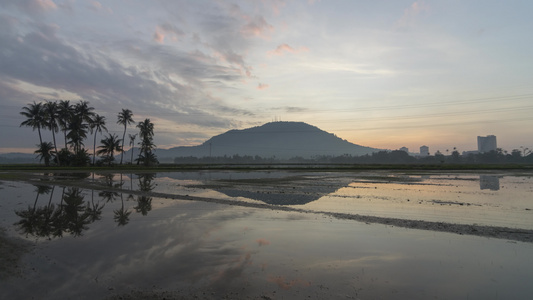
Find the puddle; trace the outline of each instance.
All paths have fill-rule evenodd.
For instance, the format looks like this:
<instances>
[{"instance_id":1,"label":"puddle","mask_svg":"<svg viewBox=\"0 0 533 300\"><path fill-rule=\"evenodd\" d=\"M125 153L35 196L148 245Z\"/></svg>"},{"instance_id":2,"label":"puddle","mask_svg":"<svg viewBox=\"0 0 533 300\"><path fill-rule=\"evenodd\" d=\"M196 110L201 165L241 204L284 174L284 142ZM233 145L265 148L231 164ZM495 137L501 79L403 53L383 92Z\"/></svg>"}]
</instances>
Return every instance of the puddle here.
<instances>
[{"instance_id":1,"label":"puddle","mask_svg":"<svg viewBox=\"0 0 533 300\"><path fill-rule=\"evenodd\" d=\"M16 258L19 272L0 279L0 299L33 298L48 299L67 298L147 298L151 297L215 299L226 298L274 299L443 298L447 299L528 298L533 290L528 280L533 272L533 243L428 230L419 230L339 218L312 211L400 218L411 220L439 220L444 223L481 223L491 226L506 225L517 229L531 229L531 195L533 186L531 177L499 173L487 180L476 174L430 174L416 175L375 173L208 172L185 172L181 173L92 175L80 179L86 186L59 181L59 185L33 184L21 182L4 182L0 191L0 226L5 233L3 238L29 242L33 245L28 252ZM234 201L244 205L230 205L211 202L207 199ZM204 197L206 201L182 200L186 197Z\"/></svg>"}]
</instances>

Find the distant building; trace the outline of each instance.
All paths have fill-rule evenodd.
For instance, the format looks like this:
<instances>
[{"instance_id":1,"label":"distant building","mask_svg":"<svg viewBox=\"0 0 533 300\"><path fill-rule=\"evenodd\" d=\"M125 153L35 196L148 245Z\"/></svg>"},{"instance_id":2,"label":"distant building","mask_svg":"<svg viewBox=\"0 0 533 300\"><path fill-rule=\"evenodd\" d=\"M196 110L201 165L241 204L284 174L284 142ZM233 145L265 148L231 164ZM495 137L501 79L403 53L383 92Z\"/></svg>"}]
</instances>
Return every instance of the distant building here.
<instances>
[{"instance_id":1,"label":"distant building","mask_svg":"<svg viewBox=\"0 0 533 300\"><path fill-rule=\"evenodd\" d=\"M489 135L484 137L483 136L479 136L477 137L478 151L480 153L484 153L492 151L496 151L497 147L496 136L493 135Z\"/></svg>"},{"instance_id":2,"label":"distant building","mask_svg":"<svg viewBox=\"0 0 533 300\"><path fill-rule=\"evenodd\" d=\"M398 150L403 151L407 153L409 153L409 149L406 147L402 147Z\"/></svg>"},{"instance_id":3,"label":"distant building","mask_svg":"<svg viewBox=\"0 0 533 300\"><path fill-rule=\"evenodd\" d=\"M423 157L429 156L429 147L424 145L420 147L420 156Z\"/></svg>"},{"instance_id":4,"label":"distant building","mask_svg":"<svg viewBox=\"0 0 533 300\"><path fill-rule=\"evenodd\" d=\"M476 150L472 150L474 151L464 151L462 152L462 156L466 156L465 157L469 155L474 155L480 153Z\"/></svg>"}]
</instances>

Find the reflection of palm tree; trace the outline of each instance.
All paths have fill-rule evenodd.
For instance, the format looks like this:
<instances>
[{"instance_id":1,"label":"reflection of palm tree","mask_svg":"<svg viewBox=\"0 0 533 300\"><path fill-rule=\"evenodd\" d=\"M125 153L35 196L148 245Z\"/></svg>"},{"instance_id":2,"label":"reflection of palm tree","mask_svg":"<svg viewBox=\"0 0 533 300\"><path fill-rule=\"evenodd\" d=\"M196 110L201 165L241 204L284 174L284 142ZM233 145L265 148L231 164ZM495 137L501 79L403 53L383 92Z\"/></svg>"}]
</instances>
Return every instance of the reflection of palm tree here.
<instances>
[{"instance_id":1,"label":"reflection of palm tree","mask_svg":"<svg viewBox=\"0 0 533 300\"><path fill-rule=\"evenodd\" d=\"M89 217L89 219L92 223L93 222L97 220L100 220L101 218L102 211L105 205L106 204L100 204L100 202L94 203L94 198L93 200L92 198L91 203L87 203L86 211Z\"/></svg>"},{"instance_id":2,"label":"reflection of palm tree","mask_svg":"<svg viewBox=\"0 0 533 300\"><path fill-rule=\"evenodd\" d=\"M152 197L144 196L138 196L137 201L137 206L134 207L137 213L138 212L142 213L143 216L147 215L148 211L150 211L152 207L151 205L152 199Z\"/></svg>"},{"instance_id":3,"label":"reflection of palm tree","mask_svg":"<svg viewBox=\"0 0 533 300\"><path fill-rule=\"evenodd\" d=\"M27 210L15 211L15 214L22 218L14 225L18 225L22 231L26 234L30 234L32 235L36 233L39 220L39 214L36 209L36 206L38 201L39 195L43 194L47 194L51 191L51 186L45 185L36 185L36 190L37 194L34 203L33 207L29 205Z\"/></svg>"},{"instance_id":4,"label":"reflection of palm tree","mask_svg":"<svg viewBox=\"0 0 533 300\"><path fill-rule=\"evenodd\" d=\"M152 182L156 176L156 174L154 173L146 173L142 174L138 174L139 182L139 190L142 191L148 192L153 190L154 188L154 184L153 186Z\"/></svg>"},{"instance_id":5,"label":"reflection of palm tree","mask_svg":"<svg viewBox=\"0 0 533 300\"><path fill-rule=\"evenodd\" d=\"M38 209L39 219L40 220L39 224L38 231L35 235L42 236L48 236L52 233L53 223L53 214L55 209L52 203L53 194L54 192L55 186L53 186L50 194L49 201L47 205Z\"/></svg>"},{"instance_id":6,"label":"reflection of palm tree","mask_svg":"<svg viewBox=\"0 0 533 300\"><path fill-rule=\"evenodd\" d=\"M129 221L129 216L131 213L131 211L126 210L124 207L124 201L122 197L121 198L121 208L116 210L114 210L114 219L118 226L122 226L126 225Z\"/></svg>"},{"instance_id":7,"label":"reflection of palm tree","mask_svg":"<svg viewBox=\"0 0 533 300\"><path fill-rule=\"evenodd\" d=\"M106 191L108 190L99 192L99 196L103 198L106 202L113 202L119 195L119 193L112 191Z\"/></svg>"},{"instance_id":8,"label":"reflection of palm tree","mask_svg":"<svg viewBox=\"0 0 533 300\"><path fill-rule=\"evenodd\" d=\"M146 173L144 174L139 174L139 190L144 192L148 192L154 189L152 182L155 177L155 173ZM142 215L147 215L148 211L150 211L152 207L151 208L152 197L146 196L138 196L137 200L137 204L134 208L136 211L142 213Z\"/></svg>"},{"instance_id":9,"label":"reflection of palm tree","mask_svg":"<svg viewBox=\"0 0 533 300\"><path fill-rule=\"evenodd\" d=\"M86 212L84 202L84 197L79 188L69 188L65 193L63 197L64 204L63 205L63 213L65 230L76 236L82 235L82 231L87 229L86 225L90 223L89 216Z\"/></svg>"}]
</instances>

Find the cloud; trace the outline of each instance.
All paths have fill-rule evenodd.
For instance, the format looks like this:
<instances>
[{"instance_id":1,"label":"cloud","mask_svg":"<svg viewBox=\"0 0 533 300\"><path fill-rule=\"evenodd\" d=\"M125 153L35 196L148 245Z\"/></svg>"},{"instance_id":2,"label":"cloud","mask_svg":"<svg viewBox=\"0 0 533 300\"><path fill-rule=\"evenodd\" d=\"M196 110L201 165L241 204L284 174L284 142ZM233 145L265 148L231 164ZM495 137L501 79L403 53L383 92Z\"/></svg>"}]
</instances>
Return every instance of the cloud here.
<instances>
[{"instance_id":1,"label":"cloud","mask_svg":"<svg viewBox=\"0 0 533 300\"><path fill-rule=\"evenodd\" d=\"M153 36L154 40L159 43L163 43L166 36L169 36L171 40L176 41L181 37L185 36L187 34L180 29L169 23L164 23L156 27L156 30Z\"/></svg>"},{"instance_id":2,"label":"cloud","mask_svg":"<svg viewBox=\"0 0 533 300\"><path fill-rule=\"evenodd\" d=\"M297 113L309 111L309 109L304 107L286 106L282 106L284 107L275 107L271 109L276 110L280 110L284 111L288 113Z\"/></svg>"},{"instance_id":3,"label":"cloud","mask_svg":"<svg viewBox=\"0 0 533 300\"><path fill-rule=\"evenodd\" d=\"M418 16L426 12L430 9L429 5L422 0L418 0L418 1L413 2L410 7L404 10L404 14L403 15L397 22L397 27L408 27L413 26Z\"/></svg>"},{"instance_id":4,"label":"cloud","mask_svg":"<svg viewBox=\"0 0 533 300\"><path fill-rule=\"evenodd\" d=\"M41 14L48 11L56 9L57 5L51 0L19 0L15 1L9 0L0 0L0 5L5 7L14 6L19 10L26 13L33 15Z\"/></svg>"},{"instance_id":5,"label":"cloud","mask_svg":"<svg viewBox=\"0 0 533 300\"><path fill-rule=\"evenodd\" d=\"M286 6L286 1L284 0L262 0L262 4L267 8L270 8L275 15L279 15L281 11L282 8Z\"/></svg>"},{"instance_id":6,"label":"cloud","mask_svg":"<svg viewBox=\"0 0 533 300\"><path fill-rule=\"evenodd\" d=\"M256 16L252 18L247 16L246 15L247 22L242 28L242 33L246 36L253 36L268 39L270 35L273 31L274 27L268 23L266 21L263 16Z\"/></svg>"},{"instance_id":7,"label":"cloud","mask_svg":"<svg viewBox=\"0 0 533 300\"><path fill-rule=\"evenodd\" d=\"M3 46L0 55L0 80L10 93L0 93L1 102L7 101L4 97L19 99L21 107L31 100L47 94L49 98L66 93L74 96L71 100L83 99L90 101L93 107L110 111L117 111L125 107L132 109L134 113L160 117L175 124L178 120L181 125L215 128L231 128L238 125L236 117L253 115L250 111L226 105L222 99L212 95L211 88L224 89L228 82L242 82L243 76L238 68L222 64L212 56L197 51L192 54L175 48L139 40L123 40L108 44L104 52L98 44L80 42L74 39L65 40L58 32L59 27L52 24L41 23L21 24L20 20L0 14L0 24L4 30L0 34L0 42ZM173 138L170 132L158 137L166 139L157 141L158 145L170 144ZM20 26L25 26L25 32L16 31Z\"/></svg>"},{"instance_id":8,"label":"cloud","mask_svg":"<svg viewBox=\"0 0 533 300\"><path fill-rule=\"evenodd\" d=\"M306 47L300 47L297 49L294 48L285 43L280 45L274 50L269 51L266 53L270 56L281 56L286 54L287 53L291 53L295 54L303 52L307 52L310 50Z\"/></svg>"},{"instance_id":9,"label":"cloud","mask_svg":"<svg viewBox=\"0 0 533 300\"><path fill-rule=\"evenodd\" d=\"M263 246L270 245L270 241L266 240L267 239L259 238L261 239L257 239L256 241L258 244L258 246Z\"/></svg>"},{"instance_id":10,"label":"cloud","mask_svg":"<svg viewBox=\"0 0 533 300\"><path fill-rule=\"evenodd\" d=\"M92 1L88 7L90 9L96 12L102 12L111 13L113 12L111 8L107 7L104 7L100 2L96 1Z\"/></svg>"},{"instance_id":11,"label":"cloud","mask_svg":"<svg viewBox=\"0 0 533 300\"><path fill-rule=\"evenodd\" d=\"M270 87L269 86L268 84L259 83L257 87L258 90L264 90Z\"/></svg>"}]
</instances>

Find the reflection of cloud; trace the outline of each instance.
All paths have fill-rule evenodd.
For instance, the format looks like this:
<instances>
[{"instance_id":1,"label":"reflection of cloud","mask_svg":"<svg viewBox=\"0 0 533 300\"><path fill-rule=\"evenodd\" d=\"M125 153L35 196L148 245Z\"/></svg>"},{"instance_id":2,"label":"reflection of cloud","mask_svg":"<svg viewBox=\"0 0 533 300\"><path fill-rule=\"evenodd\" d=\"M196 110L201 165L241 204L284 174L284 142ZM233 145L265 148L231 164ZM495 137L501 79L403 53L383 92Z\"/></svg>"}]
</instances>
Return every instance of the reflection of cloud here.
<instances>
[{"instance_id":1,"label":"reflection of cloud","mask_svg":"<svg viewBox=\"0 0 533 300\"><path fill-rule=\"evenodd\" d=\"M267 239L259 238L261 239L257 239L256 242L257 242L259 246L263 246L270 245L270 241L266 240Z\"/></svg>"},{"instance_id":2,"label":"reflection of cloud","mask_svg":"<svg viewBox=\"0 0 533 300\"><path fill-rule=\"evenodd\" d=\"M258 90L264 90L268 88L270 86L267 84L259 83L257 87Z\"/></svg>"},{"instance_id":3,"label":"reflection of cloud","mask_svg":"<svg viewBox=\"0 0 533 300\"><path fill-rule=\"evenodd\" d=\"M300 286L307 287L311 285L310 281L306 281L299 279L294 279L289 281L283 276L271 276L266 280L268 281L276 284L281 288L285 290L288 290L295 286Z\"/></svg>"},{"instance_id":4,"label":"reflection of cloud","mask_svg":"<svg viewBox=\"0 0 533 300\"><path fill-rule=\"evenodd\" d=\"M349 268L375 265L381 263L390 263L402 260L406 258L398 255L387 254L382 255L373 255L363 256L358 258L352 259L347 259L342 261L342 266L345 268ZM318 269L325 268L325 269L334 264L338 263L338 260L328 261L330 260L324 260L314 264L308 266L311 268L316 268Z\"/></svg>"},{"instance_id":5,"label":"reflection of cloud","mask_svg":"<svg viewBox=\"0 0 533 300\"><path fill-rule=\"evenodd\" d=\"M237 278L241 277L244 271L245 267L252 265L251 254L252 253L248 252L244 254L232 265L227 266L226 268L220 271L211 278L213 287L218 287L223 289L227 284Z\"/></svg>"}]
</instances>

